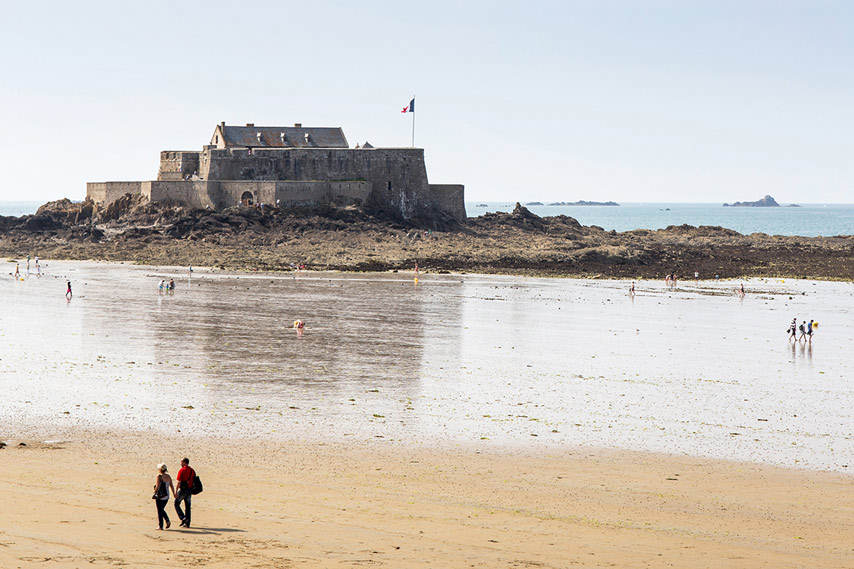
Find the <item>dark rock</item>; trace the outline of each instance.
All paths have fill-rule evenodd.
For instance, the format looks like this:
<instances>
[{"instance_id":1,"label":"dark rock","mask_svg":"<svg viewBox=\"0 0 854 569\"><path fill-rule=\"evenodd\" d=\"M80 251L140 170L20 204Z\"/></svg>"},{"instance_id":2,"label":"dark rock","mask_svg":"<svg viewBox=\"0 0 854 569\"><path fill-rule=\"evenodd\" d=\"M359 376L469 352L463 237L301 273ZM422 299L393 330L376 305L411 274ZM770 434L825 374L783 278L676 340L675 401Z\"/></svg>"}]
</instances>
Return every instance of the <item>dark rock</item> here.
<instances>
[{"instance_id":1,"label":"dark rock","mask_svg":"<svg viewBox=\"0 0 854 569\"><path fill-rule=\"evenodd\" d=\"M780 207L778 203L770 195L766 195L761 199L756 201L750 202L736 202L732 204L724 203L723 206L726 207Z\"/></svg>"}]
</instances>

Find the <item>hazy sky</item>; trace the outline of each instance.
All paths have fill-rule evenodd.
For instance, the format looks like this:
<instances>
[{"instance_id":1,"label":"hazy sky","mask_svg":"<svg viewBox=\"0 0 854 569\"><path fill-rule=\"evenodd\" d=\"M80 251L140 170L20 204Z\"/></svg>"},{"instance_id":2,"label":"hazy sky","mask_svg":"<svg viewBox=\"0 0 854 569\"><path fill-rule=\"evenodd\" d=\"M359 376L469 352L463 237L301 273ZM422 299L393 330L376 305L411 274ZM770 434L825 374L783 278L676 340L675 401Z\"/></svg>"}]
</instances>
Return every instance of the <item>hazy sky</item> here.
<instances>
[{"instance_id":1,"label":"hazy sky","mask_svg":"<svg viewBox=\"0 0 854 569\"><path fill-rule=\"evenodd\" d=\"M155 179L161 150L200 150L221 120L232 124L342 126L351 145L368 140L376 146L409 146L412 116L399 113L415 93L417 100L416 145L424 148L431 183L465 183L467 200L590 200L714 202L756 199L769 193L782 202L854 202L854 164L851 139L854 128L854 2L723 1L449 2L299 1L111 2L4 2L0 31L0 171L0 200L83 199L86 181Z\"/></svg>"}]
</instances>

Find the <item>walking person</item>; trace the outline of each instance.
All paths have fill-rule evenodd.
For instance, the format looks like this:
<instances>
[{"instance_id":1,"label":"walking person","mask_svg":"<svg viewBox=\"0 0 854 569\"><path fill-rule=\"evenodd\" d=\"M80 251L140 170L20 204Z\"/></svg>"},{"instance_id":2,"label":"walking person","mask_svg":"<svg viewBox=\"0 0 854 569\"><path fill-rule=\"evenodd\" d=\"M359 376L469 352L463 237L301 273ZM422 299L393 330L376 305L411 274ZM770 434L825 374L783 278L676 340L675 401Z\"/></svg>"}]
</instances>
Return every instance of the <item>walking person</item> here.
<instances>
[{"instance_id":1,"label":"walking person","mask_svg":"<svg viewBox=\"0 0 854 569\"><path fill-rule=\"evenodd\" d=\"M165 525L165 529L171 528L171 523L165 509L171 492L172 496L175 496L175 490L171 476L167 472L167 468L166 464L162 463L158 465L158 473L155 484L153 497L155 501L157 509L159 529L163 530Z\"/></svg>"},{"instance_id":2,"label":"walking person","mask_svg":"<svg viewBox=\"0 0 854 569\"><path fill-rule=\"evenodd\" d=\"M70 300L73 296L71 282L67 280L67 288L66 295L65 293L66 298Z\"/></svg>"},{"instance_id":3,"label":"walking person","mask_svg":"<svg viewBox=\"0 0 854 569\"><path fill-rule=\"evenodd\" d=\"M808 323L807 332L808 340L811 344L811 339L813 334L814 322L814 320L810 320L809 325Z\"/></svg>"},{"instance_id":4,"label":"walking person","mask_svg":"<svg viewBox=\"0 0 854 569\"><path fill-rule=\"evenodd\" d=\"M799 326L800 335L798 339L798 341L805 340L806 338L806 331L805 329L806 325L806 321L803 321Z\"/></svg>"},{"instance_id":5,"label":"walking person","mask_svg":"<svg viewBox=\"0 0 854 569\"><path fill-rule=\"evenodd\" d=\"M181 467L177 475L178 485L174 504L176 512L181 521L181 526L189 529L191 521L191 506L192 490L195 479L195 471L190 467L188 458L181 459ZM182 501L186 509L186 513L182 510L181 505Z\"/></svg>"},{"instance_id":6,"label":"walking person","mask_svg":"<svg viewBox=\"0 0 854 569\"><path fill-rule=\"evenodd\" d=\"M797 340L797 318L793 318L793 320L788 331L789 335L788 339L791 340Z\"/></svg>"}]
</instances>

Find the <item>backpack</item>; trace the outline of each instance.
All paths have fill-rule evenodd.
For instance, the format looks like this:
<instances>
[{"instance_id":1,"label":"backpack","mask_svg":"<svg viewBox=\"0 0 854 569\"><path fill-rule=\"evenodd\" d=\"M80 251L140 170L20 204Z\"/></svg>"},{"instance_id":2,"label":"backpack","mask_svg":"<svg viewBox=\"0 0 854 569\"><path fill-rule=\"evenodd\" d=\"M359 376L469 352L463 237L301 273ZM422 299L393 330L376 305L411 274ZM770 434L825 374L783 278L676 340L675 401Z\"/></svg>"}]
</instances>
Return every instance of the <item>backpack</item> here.
<instances>
[{"instance_id":1,"label":"backpack","mask_svg":"<svg viewBox=\"0 0 854 569\"><path fill-rule=\"evenodd\" d=\"M190 491L192 495L197 495L203 491L203 486L199 476L197 474L194 479L193 486Z\"/></svg>"}]
</instances>

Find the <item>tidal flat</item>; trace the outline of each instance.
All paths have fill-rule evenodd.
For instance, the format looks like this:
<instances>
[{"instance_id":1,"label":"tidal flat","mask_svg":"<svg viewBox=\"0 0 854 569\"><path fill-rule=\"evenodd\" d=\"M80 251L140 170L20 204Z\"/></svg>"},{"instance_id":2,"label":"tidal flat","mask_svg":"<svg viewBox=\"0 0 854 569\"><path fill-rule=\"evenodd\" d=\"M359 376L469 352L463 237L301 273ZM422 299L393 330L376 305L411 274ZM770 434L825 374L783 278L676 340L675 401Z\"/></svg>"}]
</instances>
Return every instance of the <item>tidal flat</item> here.
<instances>
[{"instance_id":1,"label":"tidal flat","mask_svg":"<svg viewBox=\"0 0 854 569\"><path fill-rule=\"evenodd\" d=\"M627 295L630 282L461 275L394 273L361 274L310 272L291 274L231 273L222 271L86 262L42 261L42 277L0 280L4 308L0 320L0 385L4 422L0 440L63 440L94 430L339 443L354 441L392 445L494 451L506 448L535 452L581 447L647 451L848 473L854 448L854 389L851 378L853 284L768 278L739 281L682 281L673 289L658 281L638 281L635 297ZM793 318L820 323L811 342L788 342L785 329ZM175 279L175 293L158 293L159 280ZM64 298L66 280L73 282L74 298ZM292 328L297 318L307 323L302 335ZM742 299L734 292L743 281L748 294Z\"/></svg>"}]
</instances>

